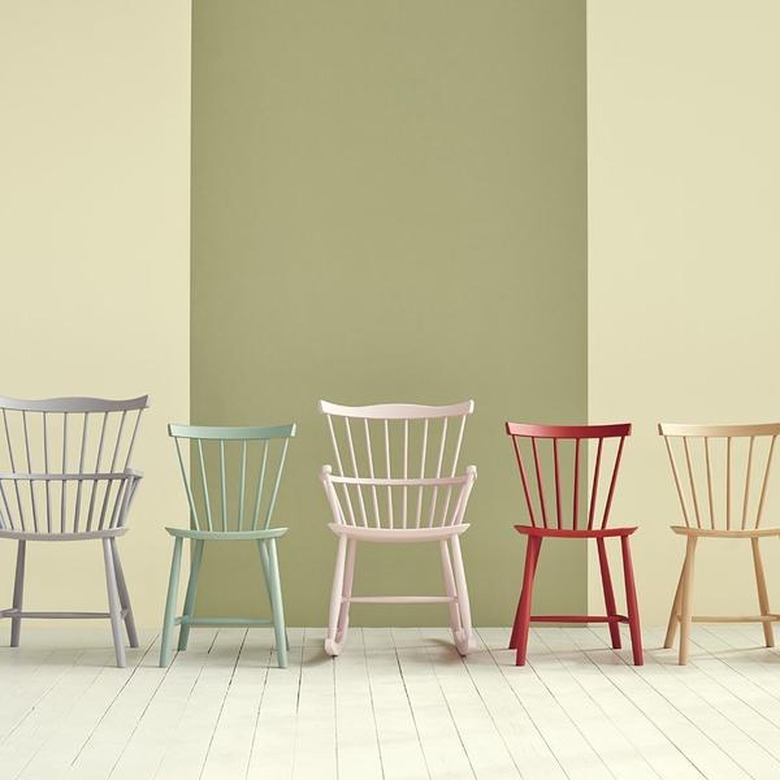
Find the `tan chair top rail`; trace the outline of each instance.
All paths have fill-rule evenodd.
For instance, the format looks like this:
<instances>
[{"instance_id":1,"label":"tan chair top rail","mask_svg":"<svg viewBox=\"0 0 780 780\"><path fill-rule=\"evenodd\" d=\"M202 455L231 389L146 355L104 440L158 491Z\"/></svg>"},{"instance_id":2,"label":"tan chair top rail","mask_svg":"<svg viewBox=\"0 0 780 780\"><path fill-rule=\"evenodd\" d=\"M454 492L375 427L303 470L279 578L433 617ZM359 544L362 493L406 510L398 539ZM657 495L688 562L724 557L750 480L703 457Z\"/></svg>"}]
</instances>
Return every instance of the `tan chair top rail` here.
<instances>
[{"instance_id":1,"label":"tan chair top rail","mask_svg":"<svg viewBox=\"0 0 780 780\"><path fill-rule=\"evenodd\" d=\"M696 437L728 437L761 436L780 436L780 422L774 423L740 424L725 424L711 425L664 423L658 423L658 433L663 436Z\"/></svg>"}]
</instances>

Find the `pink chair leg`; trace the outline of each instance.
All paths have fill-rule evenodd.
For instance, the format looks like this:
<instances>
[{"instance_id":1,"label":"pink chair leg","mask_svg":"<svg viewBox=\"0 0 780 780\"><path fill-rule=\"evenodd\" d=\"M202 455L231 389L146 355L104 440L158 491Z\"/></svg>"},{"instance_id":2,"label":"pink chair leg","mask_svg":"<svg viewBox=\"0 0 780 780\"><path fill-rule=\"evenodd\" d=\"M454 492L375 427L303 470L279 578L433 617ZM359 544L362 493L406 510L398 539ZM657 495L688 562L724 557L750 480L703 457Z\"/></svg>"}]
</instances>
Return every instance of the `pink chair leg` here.
<instances>
[{"instance_id":1,"label":"pink chair leg","mask_svg":"<svg viewBox=\"0 0 780 780\"><path fill-rule=\"evenodd\" d=\"M628 618L633 654L634 665L639 666L643 665L643 653L640 622L633 567L631 557L629 536L621 536L621 544L623 560L625 586Z\"/></svg>"},{"instance_id":2,"label":"pink chair leg","mask_svg":"<svg viewBox=\"0 0 780 780\"><path fill-rule=\"evenodd\" d=\"M332 588L327 635L325 641L325 651L332 656L339 655L342 646L337 641L337 630L341 610L345 573L346 556L348 539L344 536L339 536Z\"/></svg>"},{"instance_id":3,"label":"pink chair leg","mask_svg":"<svg viewBox=\"0 0 780 780\"><path fill-rule=\"evenodd\" d=\"M537 566L542 539L538 537L529 537L527 545L522 590L518 605L510 644L510 648L516 649L516 666L525 666L530 625L533 588L533 584Z\"/></svg>"},{"instance_id":4,"label":"pink chair leg","mask_svg":"<svg viewBox=\"0 0 780 780\"><path fill-rule=\"evenodd\" d=\"M342 590L342 600L338 620L336 638L338 643L343 643L345 640L349 622L349 612L350 604L349 600L352 594L353 583L357 542L355 539L350 539L347 544L347 548L344 574Z\"/></svg>"},{"instance_id":5,"label":"pink chair leg","mask_svg":"<svg viewBox=\"0 0 780 780\"><path fill-rule=\"evenodd\" d=\"M607 614L610 617L616 616L617 612L614 594L605 542L603 538L596 538L604 597ZM621 641L619 625L615 620L609 623L610 636L613 649L621 649Z\"/></svg>"}]
</instances>

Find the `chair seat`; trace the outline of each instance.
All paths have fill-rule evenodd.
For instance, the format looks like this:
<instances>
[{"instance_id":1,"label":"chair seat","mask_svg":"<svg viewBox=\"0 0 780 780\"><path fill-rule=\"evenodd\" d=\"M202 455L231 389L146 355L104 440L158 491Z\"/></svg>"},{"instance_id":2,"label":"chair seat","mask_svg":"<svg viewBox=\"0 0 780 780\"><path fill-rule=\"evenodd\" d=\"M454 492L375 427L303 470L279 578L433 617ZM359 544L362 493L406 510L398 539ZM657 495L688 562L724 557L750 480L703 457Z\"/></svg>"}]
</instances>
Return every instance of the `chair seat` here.
<instances>
[{"instance_id":1,"label":"chair seat","mask_svg":"<svg viewBox=\"0 0 780 780\"><path fill-rule=\"evenodd\" d=\"M7 529L0 529L0 538L12 539L22 541L30 541L37 540L44 541L61 542L94 539L115 538L123 535L128 531L128 527L106 529L72 533L45 532L23 531Z\"/></svg>"},{"instance_id":2,"label":"chair seat","mask_svg":"<svg viewBox=\"0 0 780 780\"><path fill-rule=\"evenodd\" d=\"M537 527L525 525L514 525L515 530L524 535L538 537L579 538L592 538L596 539L600 538L622 536L628 536L634 533L638 527L612 527L604 529L578 530Z\"/></svg>"},{"instance_id":3,"label":"chair seat","mask_svg":"<svg viewBox=\"0 0 780 780\"><path fill-rule=\"evenodd\" d=\"M179 537L197 540L217 540L221 541L232 540L261 540L281 537L289 530L285 527L281 527L248 531L207 531L183 528L166 527L166 531L174 537Z\"/></svg>"},{"instance_id":4,"label":"chair seat","mask_svg":"<svg viewBox=\"0 0 780 780\"><path fill-rule=\"evenodd\" d=\"M381 542L408 543L424 541L438 541L461 535L469 528L471 524L461 524L441 527L423 528L392 529L363 527L359 527L337 523L332 523L328 526L331 531L339 536L344 536L358 541Z\"/></svg>"},{"instance_id":5,"label":"chair seat","mask_svg":"<svg viewBox=\"0 0 780 780\"><path fill-rule=\"evenodd\" d=\"M704 537L739 538L750 538L780 536L780 527L768 527L755 529L723 530L714 530L710 528L691 528L683 526L670 526L671 530L678 534L687 536Z\"/></svg>"}]
</instances>

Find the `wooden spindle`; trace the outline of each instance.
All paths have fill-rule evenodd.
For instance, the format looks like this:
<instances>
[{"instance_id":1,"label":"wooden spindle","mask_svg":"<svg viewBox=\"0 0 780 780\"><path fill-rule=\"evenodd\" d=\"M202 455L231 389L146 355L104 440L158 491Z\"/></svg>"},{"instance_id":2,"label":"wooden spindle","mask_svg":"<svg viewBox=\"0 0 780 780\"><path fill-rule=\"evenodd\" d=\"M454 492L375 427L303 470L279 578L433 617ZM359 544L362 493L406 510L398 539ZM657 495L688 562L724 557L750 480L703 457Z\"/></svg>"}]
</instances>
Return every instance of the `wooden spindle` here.
<instances>
[{"instance_id":1,"label":"wooden spindle","mask_svg":"<svg viewBox=\"0 0 780 780\"><path fill-rule=\"evenodd\" d=\"M560 472L558 452L558 440L553 438L552 443L553 450L555 490L557 527L561 529L561 508L560 485Z\"/></svg>"},{"instance_id":2,"label":"wooden spindle","mask_svg":"<svg viewBox=\"0 0 780 780\"><path fill-rule=\"evenodd\" d=\"M664 441L669 459L678 496L686 525L685 527L692 528L681 484L675 457L668 436L664 436Z\"/></svg>"},{"instance_id":3,"label":"wooden spindle","mask_svg":"<svg viewBox=\"0 0 780 780\"><path fill-rule=\"evenodd\" d=\"M709 437L705 436L703 439L704 443L706 468L709 510L711 525L711 529L714 530L716 526L715 521L714 505L712 481L711 462L709 443Z\"/></svg>"},{"instance_id":4,"label":"wooden spindle","mask_svg":"<svg viewBox=\"0 0 780 780\"><path fill-rule=\"evenodd\" d=\"M591 494L588 515L588 530L593 530L593 523L597 501L598 489L603 446L603 439L598 438L597 453L591 488Z\"/></svg>"},{"instance_id":5,"label":"wooden spindle","mask_svg":"<svg viewBox=\"0 0 780 780\"><path fill-rule=\"evenodd\" d=\"M349 418L345 416L344 420L348 445L353 471L353 476L359 477L360 475ZM362 527L368 527L368 520L363 493L361 485L356 485L355 488L358 499L358 503L360 510L360 514L362 521Z\"/></svg>"},{"instance_id":6,"label":"wooden spindle","mask_svg":"<svg viewBox=\"0 0 780 780\"><path fill-rule=\"evenodd\" d=\"M624 445L625 437L621 436L617 450L616 457L611 477L609 489L602 520L601 529L606 528L612 503Z\"/></svg>"},{"instance_id":7,"label":"wooden spindle","mask_svg":"<svg viewBox=\"0 0 780 780\"><path fill-rule=\"evenodd\" d=\"M383 422L385 447L386 469L386 477L390 480L392 474L391 459L389 420L384 418ZM393 510L392 487L388 484L387 489L388 521L389 528L394 528L394 515Z\"/></svg>"},{"instance_id":8,"label":"wooden spindle","mask_svg":"<svg viewBox=\"0 0 780 780\"><path fill-rule=\"evenodd\" d=\"M181 472L190 509L192 524L196 530L202 530L200 524L197 510L190 479L181 451L180 442L178 437L174 437L174 441L175 445Z\"/></svg>"},{"instance_id":9,"label":"wooden spindle","mask_svg":"<svg viewBox=\"0 0 780 780\"><path fill-rule=\"evenodd\" d=\"M572 529L577 531L578 525L579 485L580 463L580 438L575 438L574 467L573 505L572 525Z\"/></svg>"},{"instance_id":10,"label":"wooden spindle","mask_svg":"<svg viewBox=\"0 0 780 780\"><path fill-rule=\"evenodd\" d=\"M289 442L289 438L285 438L282 447L279 464L277 469L276 476L267 508L265 520L263 528L267 530L270 526L271 517L274 510L277 499L280 484L288 449Z\"/></svg>"},{"instance_id":11,"label":"wooden spindle","mask_svg":"<svg viewBox=\"0 0 780 780\"><path fill-rule=\"evenodd\" d=\"M698 501L695 481L695 477L690 454L690 450L687 437L683 437L683 443L686 463L688 474L694 513L696 518L697 528L701 528L701 520Z\"/></svg>"},{"instance_id":12,"label":"wooden spindle","mask_svg":"<svg viewBox=\"0 0 780 780\"><path fill-rule=\"evenodd\" d=\"M532 526L537 526L533 504L531 499L529 487L519 442L519 437L513 435L512 438L515 454L519 469L525 498Z\"/></svg>"},{"instance_id":13,"label":"wooden spindle","mask_svg":"<svg viewBox=\"0 0 780 780\"><path fill-rule=\"evenodd\" d=\"M246 479L247 457L247 440L241 441L241 466L239 480L238 509L238 530L243 532L244 524Z\"/></svg>"},{"instance_id":14,"label":"wooden spindle","mask_svg":"<svg viewBox=\"0 0 780 780\"><path fill-rule=\"evenodd\" d=\"M200 437L195 440L197 446L200 470L201 483L204 500L208 530L213 531L213 527L211 507L205 463L202 440Z\"/></svg>"},{"instance_id":15,"label":"wooden spindle","mask_svg":"<svg viewBox=\"0 0 780 780\"><path fill-rule=\"evenodd\" d=\"M744 491L743 498L741 527L744 531L746 527L747 512L749 500L750 481L752 464L753 452L755 437L751 435L749 442Z\"/></svg>"},{"instance_id":16,"label":"wooden spindle","mask_svg":"<svg viewBox=\"0 0 780 780\"><path fill-rule=\"evenodd\" d=\"M261 467L257 483L257 487L254 506L252 525L252 530L258 530L258 522L264 487L265 478L267 467L269 444L267 439L263 444L263 449L261 461Z\"/></svg>"},{"instance_id":17,"label":"wooden spindle","mask_svg":"<svg viewBox=\"0 0 780 780\"><path fill-rule=\"evenodd\" d=\"M369 474L371 479L375 478L373 455L370 436L369 423L368 419L364 417L364 430L365 436L369 470ZM373 504L375 523L375 527L381 527L377 488L372 484L371 489Z\"/></svg>"},{"instance_id":18,"label":"wooden spindle","mask_svg":"<svg viewBox=\"0 0 780 780\"><path fill-rule=\"evenodd\" d=\"M16 468L6 409L2 409L5 433L9 456L9 463L12 472L16 473ZM25 515L23 505L21 498L21 492L18 481L14 479L13 483L19 511L19 522L22 530L26 529ZM37 521L34 526L37 533Z\"/></svg>"},{"instance_id":19,"label":"wooden spindle","mask_svg":"<svg viewBox=\"0 0 780 780\"><path fill-rule=\"evenodd\" d=\"M767 461L762 483L757 511L755 527L759 528L762 517L769 475L775 443L777 436L773 435L771 440L767 457Z\"/></svg>"},{"instance_id":20,"label":"wooden spindle","mask_svg":"<svg viewBox=\"0 0 780 780\"><path fill-rule=\"evenodd\" d=\"M727 437L726 442L726 472L725 476L726 480L726 526L727 530L731 530L731 445L732 441L731 437Z\"/></svg>"},{"instance_id":21,"label":"wooden spindle","mask_svg":"<svg viewBox=\"0 0 780 780\"><path fill-rule=\"evenodd\" d=\"M538 492L544 527L549 528L548 523L544 491L544 487L540 462L539 458L536 438L532 436L531 441Z\"/></svg>"},{"instance_id":22,"label":"wooden spindle","mask_svg":"<svg viewBox=\"0 0 780 780\"><path fill-rule=\"evenodd\" d=\"M425 468L427 456L427 452L429 425L429 419L425 418L424 422L422 448L421 455L420 478L425 478ZM415 527L419 529L421 520L423 493L423 486L418 486L418 494Z\"/></svg>"}]
</instances>

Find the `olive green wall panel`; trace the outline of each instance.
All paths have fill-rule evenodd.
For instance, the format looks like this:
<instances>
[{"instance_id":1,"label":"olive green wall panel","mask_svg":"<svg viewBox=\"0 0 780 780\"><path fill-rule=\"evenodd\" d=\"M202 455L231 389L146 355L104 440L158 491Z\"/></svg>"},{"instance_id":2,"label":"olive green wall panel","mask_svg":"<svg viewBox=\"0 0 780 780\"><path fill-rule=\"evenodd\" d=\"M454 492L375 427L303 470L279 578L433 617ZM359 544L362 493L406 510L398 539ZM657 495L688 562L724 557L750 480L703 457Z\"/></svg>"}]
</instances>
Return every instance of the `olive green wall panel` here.
<instances>
[{"instance_id":1,"label":"olive green wall panel","mask_svg":"<svg viewBox=\"0 0 780 780\"><path fill-rule=\"evenodd\" d=\"M324 626L336 542L326 527L330 515L316 473L330 457L326 428L315 407L319 397L346 403L393 401L440 403L474 397L477 408L467 427L463 461L479 466L464 549L476 625L510 623L520 581L523 543L510 526L521 517L521 490L502 424L508 418L544 421L586 421L587 411L585 1L546 0L503 2L424 0L419 2L195 0L193 17L192 364L192 421L199 423L298 423L278 507L278 520L292 529L279 549L289 623ZM216 546L205 554L199 612L255 613L266 607L255 550ZM359 551L356 592L402 592L400 572L409 592L441 591L437 548L394 548ZM538 606L551 610L585 609L586 558L581 546L562 546L542 553ZM443 607L357 605L352 622L368 624L447 623Z\"/></svg>"}]
</instances>

